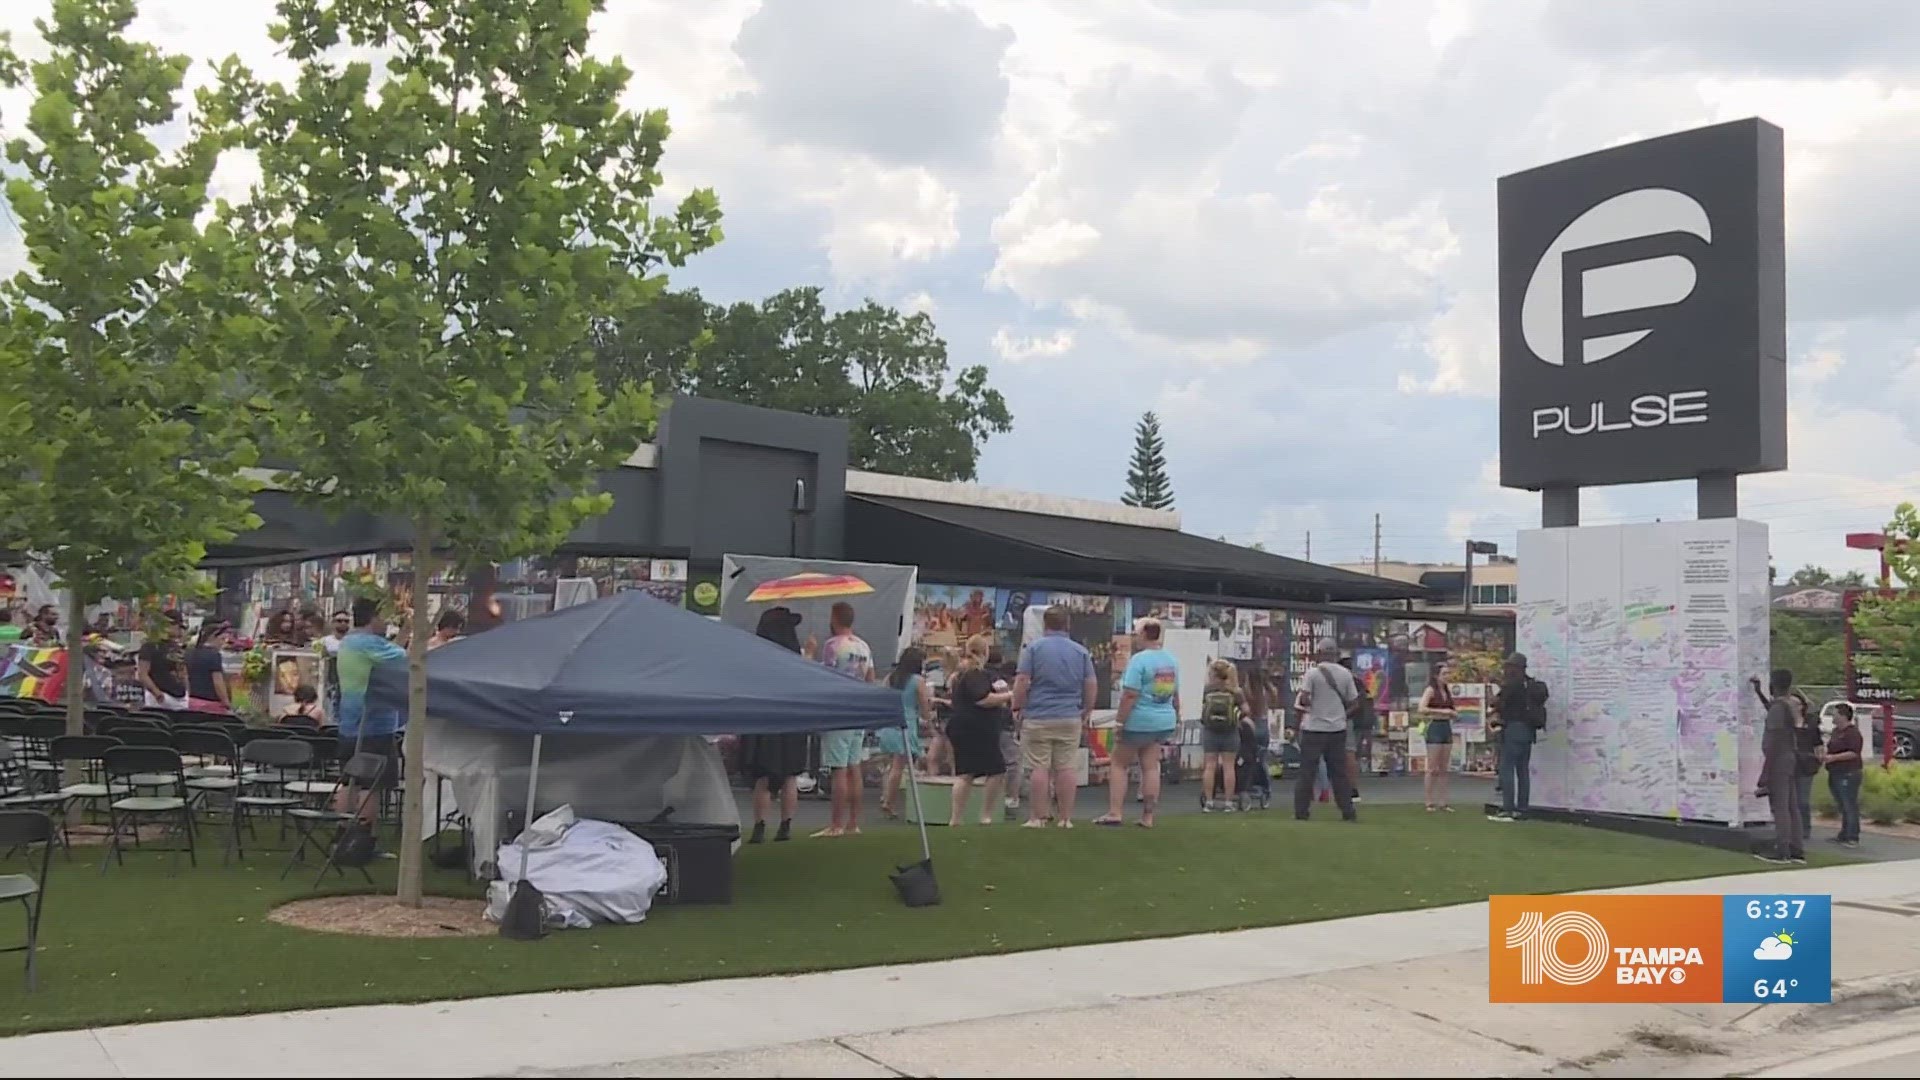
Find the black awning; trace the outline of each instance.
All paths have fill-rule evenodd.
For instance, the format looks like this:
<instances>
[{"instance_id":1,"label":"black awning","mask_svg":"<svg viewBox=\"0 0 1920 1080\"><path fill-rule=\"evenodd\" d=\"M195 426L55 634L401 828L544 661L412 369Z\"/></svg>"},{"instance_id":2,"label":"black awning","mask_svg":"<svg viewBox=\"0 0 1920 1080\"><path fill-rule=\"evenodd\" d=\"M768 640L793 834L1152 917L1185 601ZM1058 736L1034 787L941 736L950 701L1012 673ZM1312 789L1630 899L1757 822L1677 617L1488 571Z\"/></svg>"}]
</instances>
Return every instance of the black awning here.
<instances>
[{"instance_id":1,"label":"black awning","mask_svg":"<svg viewBox=\"0 0 1920 1080\"><path fill-rule=\"evenodd\" d=\"M1109 580L1117 587L1178 593L1209 592L1316 603L1423 598L1429 594L1421 586L1337 569L1168 529L894 497L849 494L846 545L848 558L919 565L923 580L970 580L990 575L1094 583Z\"/></svg>"}]
</instances>

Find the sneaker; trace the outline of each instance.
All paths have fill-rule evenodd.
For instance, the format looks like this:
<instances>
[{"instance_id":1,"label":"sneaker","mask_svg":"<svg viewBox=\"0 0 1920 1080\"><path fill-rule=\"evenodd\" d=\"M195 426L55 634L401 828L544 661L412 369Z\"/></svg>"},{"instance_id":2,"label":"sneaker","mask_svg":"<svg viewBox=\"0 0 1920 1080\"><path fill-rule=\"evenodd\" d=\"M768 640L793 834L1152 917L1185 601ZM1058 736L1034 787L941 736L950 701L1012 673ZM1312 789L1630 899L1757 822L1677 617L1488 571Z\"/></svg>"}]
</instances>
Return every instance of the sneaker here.
<instances>
[{"instance_id":1,"label":"sneaker","mask_svg":"<svg viewBox=\"0 0 1920 1080\"><path fill-rule=\"evenodd\" d=\"M1203 800L1200 808L1202 813L1213 813L1215 808L1211 801Z\"/></svg>"},{"instance_id":2,"label":"sneaker","mask_svg":"<svg viewBox=\"0 0 1920 1080\"><path fill-rule=\"evenodd\" d=\"M1220 812L1225 813L1234 813L1238 808L1232 803L1223 801L1219 805Z\"/></svg>"},{"instance_id":3,"label":"sneaker","mask_svg":"<svg viewBox=\"0 0 1920 1080\"><path fill-rule=\"evenodd\" d=\"M1796 854L1789 856L1788 861L1795 865L1806 865L1808 861L1804 854Z\"/></svg>"},{"instance_id":4,"label":"sneaker","mask_svg":"<svg viewBox=\"0 0 1920 1080\"><path fill-rule=\"evenodd\" d=\"M747 843L752 844L756 844L763 843L765 839L766 825L764 821L757 821L754 825Z\"/></svg>"},{"instance_id":5,"label":"sneaker","mask_svg":"<svg viewBox=\"0 0 1920 1080\"><path fill-rule=\"evenodd\" d=\"M1501 812L1487 814L1487 820L1491 821L1506 822L1511 822L1516 820L1512 815Z\"/></svg>"},{"instance_id":6,"label":"sneaker","mask_svg":"<svg viewBox=\"0 0 1920 1080\"><path fill-rule=\"evenodd\" d=\"M1773 853L1763 852L1757 852L1752 856L1757 860L1771 864L1780 865L1790 865L1791 859Z\"/></svg>"},{"instance_id":7,"label":"sneaker","mask_svg":"<svg viewBox=\"0 0 1920 1080\"><path fill-rule=\"evenodd\" d=\"M1841 846L1856 849L1860 847L1860 841L1856 839L1849 839L1840 841Z\"/></svg>"}]
</instances>

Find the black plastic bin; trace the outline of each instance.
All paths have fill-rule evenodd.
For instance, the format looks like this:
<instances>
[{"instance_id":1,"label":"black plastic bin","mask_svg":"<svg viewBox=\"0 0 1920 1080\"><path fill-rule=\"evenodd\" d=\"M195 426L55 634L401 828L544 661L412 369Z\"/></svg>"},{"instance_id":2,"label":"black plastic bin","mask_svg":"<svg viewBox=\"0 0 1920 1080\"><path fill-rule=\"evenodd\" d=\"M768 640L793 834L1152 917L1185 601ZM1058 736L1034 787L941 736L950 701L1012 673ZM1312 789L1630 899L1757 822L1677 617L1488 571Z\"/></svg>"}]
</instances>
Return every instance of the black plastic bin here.
<instances>
[{"instance_id":1,"label":"black plastic bin","mask_svg":"<svg viewBox=\"0 0 1920 1080\"><path fill-rule=\"evenodd\" d=\"M667 868L667 883L659 895L660 899L670 903L730 903L732 899L733 873L733 844L741 837L738 825L655 822L627 825L632 832L651 843Z\"/></svg>"}]
</instances>

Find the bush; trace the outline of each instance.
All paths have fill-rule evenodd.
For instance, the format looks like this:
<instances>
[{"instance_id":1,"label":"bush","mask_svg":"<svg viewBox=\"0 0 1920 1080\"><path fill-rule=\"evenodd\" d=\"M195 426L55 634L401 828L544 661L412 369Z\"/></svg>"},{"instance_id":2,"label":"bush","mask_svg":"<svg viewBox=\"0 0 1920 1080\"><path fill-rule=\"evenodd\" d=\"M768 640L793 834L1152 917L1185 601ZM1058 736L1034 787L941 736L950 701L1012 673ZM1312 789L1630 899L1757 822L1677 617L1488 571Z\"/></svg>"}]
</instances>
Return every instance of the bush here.
<instances>
[{"instance_id":1,"label":"bush","mask_svg":"<svg viewBox=\"0 0 1920 1080\"><path fill-rule=\"evenodd\" d=\"M1920 763L1896 763L1889 769L1872 763L1865 769L1861 798L1862 818L1876 824L1920 823ZM1813 807L1818 814L1832 816L1838 812L1824 772L1816 778L1813 790Z\"/></svg>"}]
</instances>

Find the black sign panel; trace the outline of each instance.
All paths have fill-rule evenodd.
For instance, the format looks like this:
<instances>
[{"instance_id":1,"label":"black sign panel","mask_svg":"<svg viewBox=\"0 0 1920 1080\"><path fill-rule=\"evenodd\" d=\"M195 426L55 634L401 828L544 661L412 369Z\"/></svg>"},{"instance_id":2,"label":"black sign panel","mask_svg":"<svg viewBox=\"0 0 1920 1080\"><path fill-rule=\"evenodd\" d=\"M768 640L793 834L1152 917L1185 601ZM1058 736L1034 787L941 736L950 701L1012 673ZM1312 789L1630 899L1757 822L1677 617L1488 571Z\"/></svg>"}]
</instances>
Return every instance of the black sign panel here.
<instances>
[{"instance_id":1,"label":"black sign panel","mask_svg":"<svg viewBox=\"0 0 1920 1080\"><path fill-rule=\"evenodd\" d=\"M1778 470L1786 468L1783 146L1781 129L1752 118L1631 144L1503 177L1498 184L1499 233L1501 477L1504 486L1532 489L1626 483Z\"/></svg>"}]
</instances>

